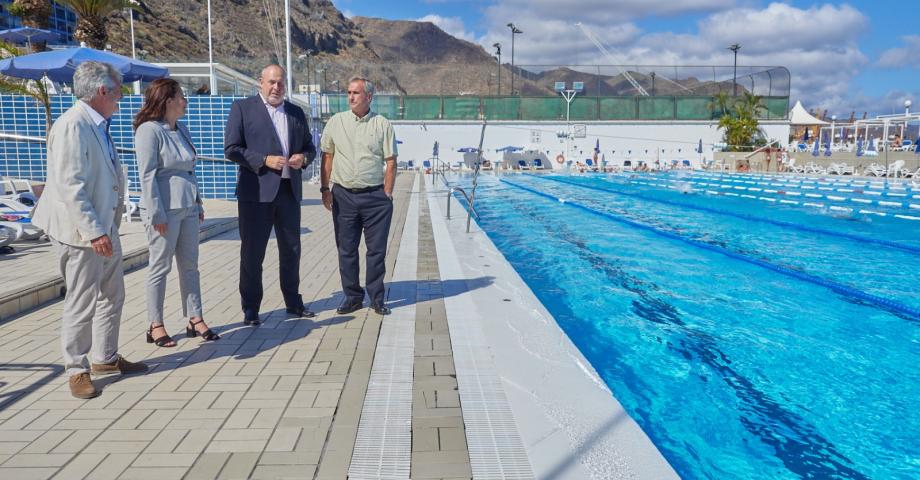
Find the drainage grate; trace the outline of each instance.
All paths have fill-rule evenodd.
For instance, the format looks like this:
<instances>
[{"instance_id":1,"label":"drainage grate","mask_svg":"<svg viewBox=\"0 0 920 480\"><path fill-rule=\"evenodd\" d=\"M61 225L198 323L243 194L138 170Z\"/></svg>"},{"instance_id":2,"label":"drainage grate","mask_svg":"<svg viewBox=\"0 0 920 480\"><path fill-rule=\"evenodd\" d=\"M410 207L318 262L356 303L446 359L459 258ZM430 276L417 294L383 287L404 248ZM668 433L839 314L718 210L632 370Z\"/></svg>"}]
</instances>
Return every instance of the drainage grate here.
<instances>
[{"instance_id":1,"label":"drainage grate","mask_svg":"<svg viewBox=\"0 0 920 480\"><path fill-rule=\"evenodd\" d=\"M415 309L415 304L393 308L392 314L385 318L381 326L368 386L357 431L356 441L348 473L349 478L358 480L383 479L409 479L411 455L411 425L414 352ZM388 298L415 298L417 289L415 280L417 267L418 205L419 175L415 178L410 201Z\"/></svg>"},{"instance_id":2,"label":"drainage grate","mask_svg":"<svg viewBox=\"0 0 920 480\"><path fill-rule=\"evenodd\" d=\"M445 289L444 298L459 390L460 401L473 476L476 480L503 480L534 479L535 477L501 381L494 365L490 349L476 320L478 315L469 295L462 290L454 292ZM436 242L441 281L446 283L449 278L459 288L466 289L462 271L456 259L457 255L452 242ZM443 222L432 221L432 226L435 231L435 238L450 238ZM432 219L439 217L441 211L435 197L429 195L429 206Z\"/></svg>"}]
</instances>

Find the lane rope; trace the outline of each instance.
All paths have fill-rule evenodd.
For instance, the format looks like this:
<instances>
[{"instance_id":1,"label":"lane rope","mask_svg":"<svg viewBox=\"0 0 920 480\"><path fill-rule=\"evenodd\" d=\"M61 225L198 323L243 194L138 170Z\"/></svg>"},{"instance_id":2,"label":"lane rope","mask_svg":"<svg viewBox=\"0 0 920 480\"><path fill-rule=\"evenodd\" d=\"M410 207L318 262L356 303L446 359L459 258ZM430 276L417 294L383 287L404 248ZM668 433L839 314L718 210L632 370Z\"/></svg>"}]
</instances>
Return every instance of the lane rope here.
<instances>
[{"instance_id":1,"label":"lane rope","mask_svg":"<svg viewBox=\"0 0 920 480\"><path fill-rule=\"evenodd\" d=\"M920 247L911 245L902 244L891 240L879 239L803 225L733 212L725 210L650 197L644 195L619 191L614 189L582 184L578 182L567 180L561 178L535 175L529 175L530 177L553 181L582 188L614 194L667 205L737 218L743 220L766 223L811 233L815 233L842 238L858 242L883 246L900 250L915 254L920 255Z\"/></svg>"},{"instance_id":2,"label":"lane rope","mask_svg":"<svg viewBox=\"0 0 920 480\"><path fill-rule=\"evenodd\" d=\"M781 266L765 261L734 252L728 249L705 243L605 212L519 184L501 178L502 183L595 215L619 223L693 246L702 250L713 252L776 272L789 277L826 288L845 296L874 304L887 310L896 312L920 320L920 309L909 306L894 300L865 292L837 282Z\"/></svg>"}]
</instances>

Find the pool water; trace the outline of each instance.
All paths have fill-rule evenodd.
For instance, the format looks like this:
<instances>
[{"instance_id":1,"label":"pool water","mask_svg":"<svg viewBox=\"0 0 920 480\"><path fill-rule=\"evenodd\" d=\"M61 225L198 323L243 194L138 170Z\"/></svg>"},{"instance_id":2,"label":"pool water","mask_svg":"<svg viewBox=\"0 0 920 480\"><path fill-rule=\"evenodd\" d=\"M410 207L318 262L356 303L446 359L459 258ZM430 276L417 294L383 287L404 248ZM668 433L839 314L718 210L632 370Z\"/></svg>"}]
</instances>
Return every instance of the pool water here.
<instances>
[{"instance_id":1,"label":"pool water","mask_svg":"<svg viewBox=\"0 0 920 480\"><path fill-rule=\"evenodd\" d=\"M480 225L602 377L617 398L683 478L920 478L920 297L920 222L888 217L838 215L829 211L637 185L607 175L480 176L477 200Z\"/></svg>"}]
</instances>

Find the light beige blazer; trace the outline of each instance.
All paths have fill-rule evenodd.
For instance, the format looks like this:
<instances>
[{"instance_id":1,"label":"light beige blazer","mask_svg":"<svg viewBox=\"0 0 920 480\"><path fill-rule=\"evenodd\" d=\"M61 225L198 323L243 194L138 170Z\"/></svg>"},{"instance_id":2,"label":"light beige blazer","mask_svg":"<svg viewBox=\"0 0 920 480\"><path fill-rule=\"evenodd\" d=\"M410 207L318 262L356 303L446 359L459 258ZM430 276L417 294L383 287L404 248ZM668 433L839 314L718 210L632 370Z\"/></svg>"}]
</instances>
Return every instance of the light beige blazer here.
<instances>
[{"instance_id":1,"label":"light beige blazer","mask_svg":"<svg viewBox=\"0 0 920 480\"><path fill-rule=\"evenodd\" d=\"M113 225L117 228L121 220L125 187L120 160L113 165L107 154L106 140L82 105L75 104L53 124L48 140L48 168L46 185L33 213L32 223L42 229L52 238L64 244L80 247L89 247L91 240L110 233Z\"/></svg>"}]
</instances>

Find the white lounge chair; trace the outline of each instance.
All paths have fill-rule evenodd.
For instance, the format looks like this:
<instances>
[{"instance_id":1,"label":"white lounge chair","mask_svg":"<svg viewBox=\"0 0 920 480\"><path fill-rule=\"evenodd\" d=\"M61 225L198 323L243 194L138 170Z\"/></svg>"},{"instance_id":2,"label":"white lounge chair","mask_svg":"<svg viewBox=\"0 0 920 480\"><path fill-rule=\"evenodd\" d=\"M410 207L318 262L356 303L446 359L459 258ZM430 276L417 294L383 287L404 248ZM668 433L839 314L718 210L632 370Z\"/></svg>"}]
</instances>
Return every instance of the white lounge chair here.
<instances>
[{"instance_id":1,"label":"white lounge chair","mask_svg":"<svg viewBox=\"0 0 920 480\"><path fill-rule=\"evenodd\" d=\"M902 169L905 163L905 160L898 160L891 164L890 164L885 176L892 177L898 177L902 175Z\"/></svg>"},{"instance_id":2,"label":"white lounge chair","mask_svg":"<svg viewBox=\"0 0 920 480\"><path fill-rule=\"evenodd\" d=\"M9 228L4 225L0 225L0 254L14 253L12 252L16 251L9 245L14 242L17 238L17 234L13 229Z\"/></svg>"},{"instance_id":3,"label":"white lounge chair","mask_svg":"<svg viewBox=\"0 0 920 480\"><path fill-rule=\"evenodd\" d=\"M823 167L820 166L813 162L810 162L805 165L803 173L810 174L826 174L827 170Z\"/></svg>"},{"instance_id":4,"label":"white lounge chair","mask_svg":"<svg viewBox=\"0 0 920 480\"><path fill-rule=\"evenodd\" d=\"M887 169L883 166L876 163L872 163L864 169L863 174L865 176L872 176L881 177L887 175Z\"/></svg>"},{"instance_id":5,"label":"white lounge chair","mask_svg":"<svg viewBox=\"0 0 920 480\"><path fill-rule=\"evenodd\" d=\"M902 176L906 178L920 178L920 168L916 169L918 170L912 171L911 171L907 169L902 169Z\"/></svg>"}]
</instances>

